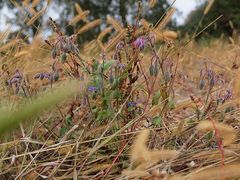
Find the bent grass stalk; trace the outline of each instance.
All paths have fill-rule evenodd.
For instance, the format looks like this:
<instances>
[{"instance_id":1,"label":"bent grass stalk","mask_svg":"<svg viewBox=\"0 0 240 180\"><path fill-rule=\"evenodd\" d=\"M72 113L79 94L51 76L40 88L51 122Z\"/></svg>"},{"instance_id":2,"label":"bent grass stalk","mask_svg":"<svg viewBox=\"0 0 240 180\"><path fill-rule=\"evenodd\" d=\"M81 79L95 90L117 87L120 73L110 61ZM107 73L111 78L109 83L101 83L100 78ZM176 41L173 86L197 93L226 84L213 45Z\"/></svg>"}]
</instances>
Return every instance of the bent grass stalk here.
<instances>
[{"instance_id":1,"label":"bent grass stalk","mask_svg":"<svg viewBox=\"0 0 240 180\"><path fill-rule=\"evenodd\" d=\"M71 82L61 87L49 92L45 93L39 94L38 98L32 100L21 107L19 108L13 109L10 111L0 111L0 135L2 135L6 132L17 127L21 122L28 121L32 120L42 113L44 110L48 110L52 108L59 103L63 102L63 101L72 96L78 91L78 87L76 82Z\"/></svg>"}]
</instances>

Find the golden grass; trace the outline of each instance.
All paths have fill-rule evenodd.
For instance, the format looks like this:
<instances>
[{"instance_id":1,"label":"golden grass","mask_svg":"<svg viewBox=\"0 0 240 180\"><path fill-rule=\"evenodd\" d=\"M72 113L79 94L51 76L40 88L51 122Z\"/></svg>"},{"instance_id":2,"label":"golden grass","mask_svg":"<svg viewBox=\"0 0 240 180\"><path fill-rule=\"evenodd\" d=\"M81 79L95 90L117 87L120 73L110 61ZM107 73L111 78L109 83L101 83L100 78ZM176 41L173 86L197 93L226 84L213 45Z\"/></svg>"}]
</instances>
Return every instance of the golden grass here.
<instances>
[{"instance_id":1,"label":"golden grass","mask_svg":"<svg viewBox=\"0 0 240 180\"><path fill-rule=\"evenodd\" d=\"M214 180L223 179L230 179L239 178L240 174L239 167L240 169L240 164L236 164L236 163L234 164L229 164L223 167L214 167L203 170L199 170L198 172L193 172L186 176L177 175L169 178L171 180L195 180L210 179Z\"/></svg>"},{"instance_id":2,"label":"golden grass","mask_svg":"<svg viewBox=\"0 0 240 180\"><path fill-rule=\"evenodd\" d=\"M152 8L156 5L157 1L158 0L148 0L148 5L151 9Z\"/></svg>"},{"instance_id":3,"label":"golden grass","mask_svg":"<svg viewBox=\"0 0 240 180\"><path fill-rule=\"evenodd\" d=\"M75 3L75 7L78 13L78 14L82 14L84 12L79 4ZM88 17L83 17L83 21L86 23L87 23L90 21L86 18Z\"/></svg>"},{"instance_id":4,"label":"golden grass","mask_svg":"<svg viewBox=\"0 0 240 180\"><path fill-rule=\"evenodd\" d=\"M38 18L39 20L39 17L43 15L45 12L47 7L43 7L39 12L35 13L34 14L34 15L27 23L28 26L31 26Z\"/></svg>"},{"instance_id":5,"label":"golden grass","mask_svg":"<svg viewBox=\"0 0 240 180\"><path fill-rule=\"evenodd\" d=\"M88 23L81 28L77 31L77 35L78 33L79 35L86 32L91 29L101 24L102 22L102 20L100 19L96 19L98 20L95 20L91 22Z\"/></svg>"},{"instance_id":6,"label":"golden grass","mask_svg":"<svg viewBox=\"0 0 240 180\"><path fill-rule=\"evenodd\" d=\"M71 25L75 24L81 20L85 19L88 14L89 16L90 11L83 11L82 13L74 17L69 23Z\"/></svg>"},{"instance_id":7,"label":"golden grass","mask_svg":"<svg viewBox=\"0 0 240 180\"><path fill-rule=\"evenodd\" d=\"M205 120L206 121L202 121L198 124L197 129L200 131L204 131L204 132L208 131L212 131L217 130L219 134L223 140L223 145L226 146L234 142L234 141L236 137L236 133L234 129L234 128L231 127L227 125L222 123L218 123Z\"/></svg>"},{"instance_id":8,"label":"golden grass","mask_svg":"<svg viewBox=\"0 0 240 180\"><path fill-rule=\"evenodd\" d=\"M109 15L107 17L107 23L113 26L116 31L120 32L124 30L124 29L121 24Z\"/></svg>"},{"instance_id":9,"label":"golden grass","mask_svg":"<svg viewBox=\"0 0 240 180\"><path fill-rule=\"evenodd\" d=\"M148 141L150 131L148 130L144 130L138 134L132 146L131 153L130 151L130 156L132 168L132 170L128 169L123 171L122 175L125 176L132 178L143 177L151 175L147 172L148 168L157 163L161 160L167 160L176 157L178 154L178 152L174 150L149 150L147 147L147 139Z\"/></svg>"}]
</instances>

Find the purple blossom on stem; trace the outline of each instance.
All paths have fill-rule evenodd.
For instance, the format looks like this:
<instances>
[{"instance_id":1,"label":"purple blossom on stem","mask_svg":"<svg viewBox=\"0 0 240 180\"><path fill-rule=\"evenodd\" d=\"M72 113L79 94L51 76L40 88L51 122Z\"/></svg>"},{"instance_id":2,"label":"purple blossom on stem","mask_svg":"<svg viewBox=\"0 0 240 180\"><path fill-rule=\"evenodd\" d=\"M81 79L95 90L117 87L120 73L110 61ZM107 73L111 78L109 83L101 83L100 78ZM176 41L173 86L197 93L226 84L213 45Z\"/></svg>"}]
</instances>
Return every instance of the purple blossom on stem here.
<instances>
[{"instance_id":1,"label":"purple blossom on stem","mask_svg":"<svg viewBox=\"0 0 240 180\"><path fill-rule=\"evenodd\" d=\"M15 85L16 91L17 94L20 88L21 84L23 78L21 74L17 69L16 72L7 82L7 83L11 88L14 84Z\"/></svg>"},{"instance_id":2,"label":"purple blossom on stem","mask_svg":"<svg viewBox=\"0 0 240 180\"><path fill-rule=\"evenodd\" d=\"M208 69L204 69L200 70L200 75L201 79L200 82L202 85L200 85L201 88L199 89L203 89L203 84L206 84L205 83L204 79L206 78L208 80L210 89L212 89L220 79L219 78L213 71L214 70Z\"/></svg>"},{"instance_id":3,"label":"purple blossom on stem","mask_svg":"<svg viewBox=\"0 0 240 180\"><path fill-rule=\"evenodd\" d=\"M47 43L50 44L52 47L52 58L55 59L57 59L55 58L61 55L61 53L70 53L74 55L78 55L79 53L79 51L77 47L74 43L75 43L76 37L74 36L69 36L71 37L60 35L62 36L58 36L58 37L53 44ZM47 42L49 41L44 41Z\"/></svg>"},{"instance_id":4,"label":"purple blossom on stem","mask_svg":"<svg viewBox=\"0 0 240 180\"><path fill-rule=\"evenodd\" d=\"M225 94L223 94L219 93L218 96L218 101L222 103L223 103L232 98L232 94L231 90L228 89Z\"/></svg>"},{"instance_id":5,"label":"purple blossom on stem","mask_svg":"<svg viewBox=\"0 0 240 180\"><path fill-rule=\"evenodd\" d=\"M227 100L232 98L232 92L229 90L227 90L227 92L224 97L226 101Z\"/></svg>"},{"instance_id":6,"label":"purple blossom on stem","mask_svg":"<svg viewBox=\"0 0 240 180\"><path fill-rule=\"evenodd\" d=\"M144 36L142 36L138 37L133 43L133 45L136 49L137 48L141 51L143 51L146 45L147 40L146 39Z\"/></svg>"},{"instance_id":7,"label":"purple blossom on stem","mask_svg":"<svg viewBox=\"0 0 240 180\"><path fill-rule=\"evenodd\" d=\"M126 64L120 63L118 64L120 65L118 65L121 70L127 69L126 68Z\"/></svg>"},{"instance_id":8,"label":"purple blossom on stem","mask_svg":"<svg viewBox=\"0 0 240 180\"><path fill-rule=\"evenodd\" d=\"M34 79L40 79L41 80L46 79L50 79L50 73L44 72L46 73L39 73L34 76Z\"/></svg>"},{"instance_id":9,"label":"purple blossom on stem","mask_svg":"<svg viewBox=\"0 0 240 180\"><path fill-rule=\"evenodd\" d=\"M90 86L86 89L90 92L95 92L99 89L98 88L94 86Z\"/></svg>"},{"instance_id":10,"label":"purple blossom on stem","mask_svg":"<svg viewBox=\"0 0 240 180\"><path fill-rule=\"evenodd\" d=\"M34 76L34 79L40 79L41 80L46 79L50 79L50 75L51 77L50 73L46 72L42 73L39 73Z\"/></svg>"},{"instance_id":11,"label":"purple blossom on stem","mask_svg":"<svg viewBox=\"0 0 240 180\"><path fill-rule=\"evenodd\" d=\"M52 83L57 81L59 77L59 75L57 71L52 71L54 72L48 73L49 72L39 73L34 76L34 79L41 79L39 80L47 79Z\"/></svg>"},{"instance_id":12,"label":"purple blossom on stem","mask_svg":"<svg viewBox=\"0 0 240 180\"><path fill-rule=\"evenodd\" d=\"M133 101L129 101L127 104L127 107L136 107L137 103Z\"/></svg>"},{"instance_id":13,"label":"purple blossom on stem","mask_svg":"<svg viewBox=\"0 0 240 180\"><path fill-rule=\"evenodd\" d=\"M117 52L123 49L124 47L124 43L125 42L121 41L116 45L116 50Z\"/></svg>"}]
</instances>

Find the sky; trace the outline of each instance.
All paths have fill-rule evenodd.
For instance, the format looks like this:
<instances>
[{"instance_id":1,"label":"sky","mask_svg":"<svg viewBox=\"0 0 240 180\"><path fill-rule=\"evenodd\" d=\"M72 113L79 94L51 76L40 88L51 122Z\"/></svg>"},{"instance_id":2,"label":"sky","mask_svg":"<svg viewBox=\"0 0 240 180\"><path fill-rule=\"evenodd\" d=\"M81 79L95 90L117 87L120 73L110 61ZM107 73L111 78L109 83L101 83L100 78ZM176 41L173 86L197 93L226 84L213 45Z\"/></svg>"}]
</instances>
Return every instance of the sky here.
<instances>
[{"instance_id":1,"label":"sky","mask_svg":"<svg viewBox=\"0 0 240 180\"><path fill-rule=\"evenodd\" d=\"M176 8L183 14L179 16L179 14L175 14L174 17L179 25L183 24L186 18L191 11L195 9L198 4L204 0L176 0L174 6ZM0 12L0 31L5 30L7 26L5 20L6 18L4 17L9 16L7 17L11 16L11 14L7 8L3 8ZM53 11L51 16L54 16L54 14L56 15ZM171 3L171 1L173 2L175 0L169 0ZM14 28L13 26L12 28Z\"/></svg>"},{"instance_id":2,"label":"sky","mask_svg":"<svg viewBox=\"0 0 240 180\"><path fill-rule=\"evenodd\" d=\"M177 22L179 25L184 23L185 20L190 12L196 8L196 6L201 2L197 0L176 0L173 6L179 10L182 14L182 17L176 14L175 13L174 18L176 18Z\"/></svg>"}]
</instances>

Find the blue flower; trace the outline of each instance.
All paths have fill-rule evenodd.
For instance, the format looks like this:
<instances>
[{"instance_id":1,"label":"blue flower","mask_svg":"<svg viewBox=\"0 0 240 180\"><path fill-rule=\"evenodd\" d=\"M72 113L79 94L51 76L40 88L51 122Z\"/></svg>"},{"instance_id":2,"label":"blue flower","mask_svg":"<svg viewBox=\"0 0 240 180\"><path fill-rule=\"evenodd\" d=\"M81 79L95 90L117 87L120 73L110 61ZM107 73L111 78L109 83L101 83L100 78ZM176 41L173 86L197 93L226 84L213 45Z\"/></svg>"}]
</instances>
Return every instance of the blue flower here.
<instances>
[{"instance_id":1,"label":"blue flower","mask_svg":"<svg viewBox=\"0 0 240 180\"><path fill-rule=\"evenodd\" d=\"M137 103L133 101L129 101L127 104L127 107L136 107Z\"/></svg>"},{"instance_id":2,"label":"blue flower","mask_svg":"<svg viewBox=\"0 0 240 180\"><path fill-rule=\"evenodd\" d=\"M86 89L90 92L95 92L99 89L98 88L94 86L90 86Z\"/></svg>"}]
</instances>

